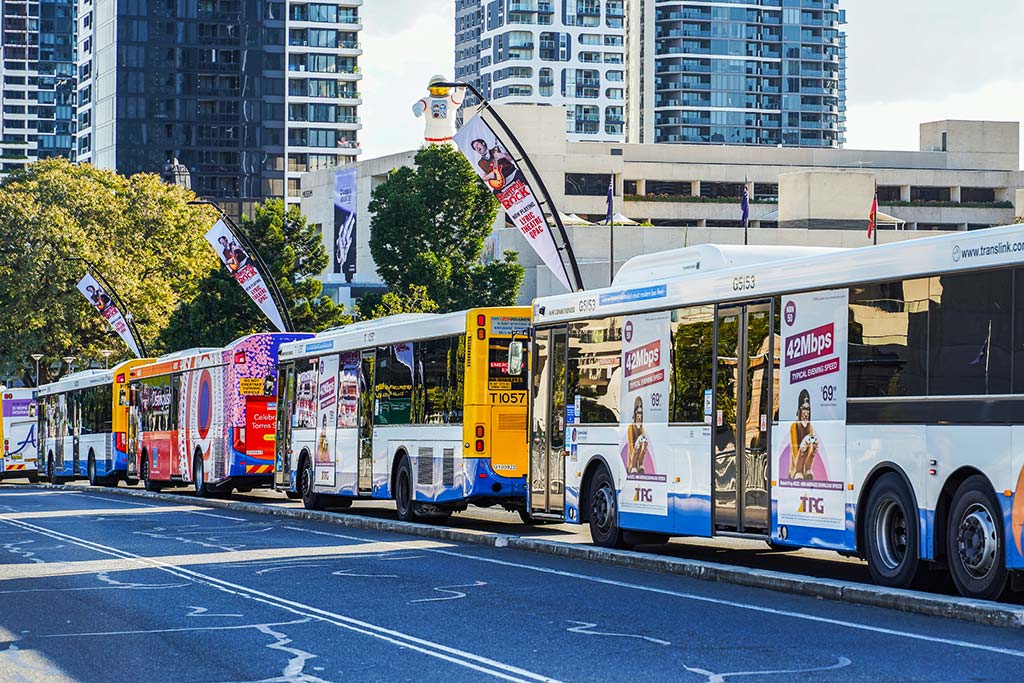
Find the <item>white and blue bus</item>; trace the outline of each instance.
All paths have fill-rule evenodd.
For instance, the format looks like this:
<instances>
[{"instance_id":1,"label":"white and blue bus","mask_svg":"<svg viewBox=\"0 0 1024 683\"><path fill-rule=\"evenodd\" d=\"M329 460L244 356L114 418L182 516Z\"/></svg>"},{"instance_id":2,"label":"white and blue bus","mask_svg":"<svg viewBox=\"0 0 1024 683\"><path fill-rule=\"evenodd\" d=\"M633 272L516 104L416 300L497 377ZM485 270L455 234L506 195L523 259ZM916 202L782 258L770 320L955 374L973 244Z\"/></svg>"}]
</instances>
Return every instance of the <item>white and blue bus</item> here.
<instances>
[{"instance_id":1,"label":"white and blue bus","mask_svg":"<svg viewBox=\"0 0 1024 683\"><path fill-rule=\"evenodd\" d=\"M1022 578L1024 553L1024 226L1011 226L849 250L701 246L637 258L626 263L609 288L541 298L534 301L531 417L530 508L533 515L589 525L595 543L620 548L677 535L701 536L734 535L763 539L774 546L823 548L864 557L876 583L904 587L949 576L963 596L994 599Z\"/></svg>"}]
</instances>

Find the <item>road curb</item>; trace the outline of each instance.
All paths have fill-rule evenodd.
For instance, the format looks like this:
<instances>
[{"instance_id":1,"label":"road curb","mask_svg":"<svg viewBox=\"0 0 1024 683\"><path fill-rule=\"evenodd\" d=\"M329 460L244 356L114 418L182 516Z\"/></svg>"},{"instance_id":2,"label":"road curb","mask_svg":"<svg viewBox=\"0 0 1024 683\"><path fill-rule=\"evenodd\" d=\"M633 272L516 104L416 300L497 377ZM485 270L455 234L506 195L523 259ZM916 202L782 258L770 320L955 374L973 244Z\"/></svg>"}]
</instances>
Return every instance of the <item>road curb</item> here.
<instances>
[{"instance_id":1,"label":"road curb","mask_svg":"<svg viewBox=\"0 0 1024 683\"><path fill-rule=\"evenodd\" d=\"M182 497L178 495L119 488L85 489L79 486L45 484L33 485L5 485L1 488L16 489L50 489L111 494L129 497L266 515L288 519L323 522L340 526L524 551L716 582L725 583L930 616L936 616L1004 628L1024 628L1024 606L1013 605L898 589L692 560L647 553L607 549L589 545L578 545L550 540L474 531L338 513L279 507L274 505L239 501Z\"/></svg>"}]
</instances>

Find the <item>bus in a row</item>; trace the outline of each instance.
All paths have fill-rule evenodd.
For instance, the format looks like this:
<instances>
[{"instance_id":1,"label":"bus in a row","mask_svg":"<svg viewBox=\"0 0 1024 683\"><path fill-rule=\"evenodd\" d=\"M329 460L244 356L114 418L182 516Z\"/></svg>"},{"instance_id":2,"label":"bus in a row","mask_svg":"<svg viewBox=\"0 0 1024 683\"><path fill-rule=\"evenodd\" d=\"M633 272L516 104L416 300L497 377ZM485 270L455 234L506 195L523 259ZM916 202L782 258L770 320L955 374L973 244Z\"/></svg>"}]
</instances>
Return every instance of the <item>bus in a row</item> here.
<instances>
[{"instance_id":1,"label":"bus in a row","mask_svg":"<svg viewBox=\"0 0 1024 683\"><path fill-rule=\"evenodd\" d=\"M445 518L471 504L484 506L499 505L528 517L526 509L528 348L529 307L479 308L450 314L407 314L361 322L280 347L280 394L277 435L277 485L309 507L347 507L359 499L394 499L400 519Z\"/></svg>"},{"instance_id":2,"label":"bus in a row","mask_svg":"<svg viewBox=\"0 0 1024 683\"><path fill-rule=\"evenodd\" d=\"M2 447L0 454L0 480L14 478L24 478L33 483L38 481L36 429L37 425L37 407L32 388L6 388L0 385L0 443Z\"/></svg>"},{"instance_id":3,"label":"bus in a row","mask_svg":"<svg viewBox=\"0 0 1024 683\"><path fill-rule=\"evenodd\" d=\"M529 507L533 516L589 525L595 544L621 548L674 536L738 536L764 540L778 548L821 548L864 557L877 584L904 587L949 577L963 596L993 599L1022 579L1024 532L1024 226L1011 226L848 250L695 247L632 259L607 288L535 299L533 306Z\"/></svg>"}]
</instances>

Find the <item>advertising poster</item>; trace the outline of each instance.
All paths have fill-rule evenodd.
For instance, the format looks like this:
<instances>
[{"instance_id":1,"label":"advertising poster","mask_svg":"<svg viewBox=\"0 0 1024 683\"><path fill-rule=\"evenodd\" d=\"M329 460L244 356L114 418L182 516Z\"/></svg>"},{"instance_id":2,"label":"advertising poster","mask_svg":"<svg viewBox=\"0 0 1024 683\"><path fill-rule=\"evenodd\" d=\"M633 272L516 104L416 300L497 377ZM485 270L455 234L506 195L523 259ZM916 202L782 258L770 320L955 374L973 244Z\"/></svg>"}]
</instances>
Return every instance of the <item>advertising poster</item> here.
<instances>
[{"instance_id":1,"label":"advertising poster","mask_svg":"<svg viewBox=\"0 0 1024 683\"><path fill-rule=\"evenodd\" d=\"M247 396L245 401L246 421L246 454L264 459L271 457L275 454L276 402L273 398L258 396Z\"/></svg>"},{"instance_id":2,"label":"advertising poster","mask_svg":"<svg viewBox=\"0 0 1024 683\"><path fill-rule=\"evenodd\" d=\"M338 415L338 396L339 356L333 355L320 358L317 385L317 432L315 460L316 485L335 486L334 442Z\"/></svg>"},{"instance_id":3,"label":"advertising poster","mask_svg":"<svg viewBox=\"0 0 1024 683\"><path fill-rule=\"evenodd\" d=\"M845 528L846 417L848 290L842 289L783 297L781 316L781 355L779 405L779 430L773 438L775 453L775 468L778 484L774 490L779 526L786 525L841 530Z\"/></svg>"},{"instance_id":4,"label":"advertising poster","mask_svg":"<svg viewBox=\"0 0 1024 683\"><path fill-rule=\"evenodd\" d=\"M668 515L668 470L670 466L667 435L670 370L670 312L625 316L623 321L622 346L621 439L620 452L626 472L626 481L622 488L620 507L621 512Z\"/></svg>"},{"instance_id":5,"label":"advertising poster","mask_svg":"<svg viewBox=\"0 0 1024 683\"><path fill-rule=\"evenodd\" d=\"M350 166L336 170L334 176L334 273L345 273L345 282L351 283L356 272L356 248L357 226L356 187L357 178L355 167Z\"/></svg>"},{"instance_id":6,"label":"advertising poster","mask_svg":"<svg viewBox=\"0 0 1024 683\"><path fill-rule=\"evenodd\" d=\"M357 427L358 409L360 353L355 352L342 353L340 365L337 423L337 428L353 428Z\"/></svg>"},{"instance_id":7,"label":"advertising poster","mask_svg":"<svg viewBox=\"0 0 1024 683\"><path fill-rule=\"evenodd\" d=\"M137 343L122 313L116 306L111 298L105 290L91 274L87 273L78 284L77 288L89 302L104 318L111 327L127 345L137 358L142 357Z\"/></svg>"},{"instance_id":8,"label":"advertising poster","mask_svg":"<svg viewBox=\"0 0 1024 683\"><path fill-rule=\"evenodd\" d=\"M248 253L240 245L237 239L223 220L218 220L204 236L234 278L278 330L284 332L285 326L281 315L271 296L263 277L253 264Z\"/></svg>"},{"instance_id":9,"label":"advertising poster","mask_svg":"<svg viewBox=\"0 0 1024 683\"><path fill-rule=\"evenodd\" d=\"M538 255L568 291L572 291L568 274L556 248L554 237L530 185L505 146L483 119L477 116L464 123L454 139L460 150L469 161L479 176L490 188L501 204L508 217L520 231Z\"/></svg>"}]
</instances>

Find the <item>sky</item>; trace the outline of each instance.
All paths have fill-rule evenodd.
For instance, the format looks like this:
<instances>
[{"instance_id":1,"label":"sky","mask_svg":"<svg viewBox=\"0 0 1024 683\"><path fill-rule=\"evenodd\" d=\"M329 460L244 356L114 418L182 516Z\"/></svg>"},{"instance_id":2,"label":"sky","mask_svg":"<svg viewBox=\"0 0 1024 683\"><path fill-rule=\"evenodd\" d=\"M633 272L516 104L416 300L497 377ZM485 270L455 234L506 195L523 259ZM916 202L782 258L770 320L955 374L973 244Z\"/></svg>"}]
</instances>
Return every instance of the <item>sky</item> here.
<instances>
[{"instance_id":1,"label":"sky","mask_svg":"<svg viewBox=\"0 0 1024 683\"><path fill-rule=\"evenodd\" d=\"M846 0L841 3L847 14L847 149L918 150L918 124L943 119L1024 120L1024 49L1018 46L1024 21L1023 0L976 0L977 5L961 0ZM363 7L364 29L361 38L365 55L359 60L365 77L360 84L363 160L418 147L422 138L422 125L412 114L411 105L426 93L426 85L433 74L452 75L454 46L454 0L366 0Z\"/></svg>"}]
</instances>

